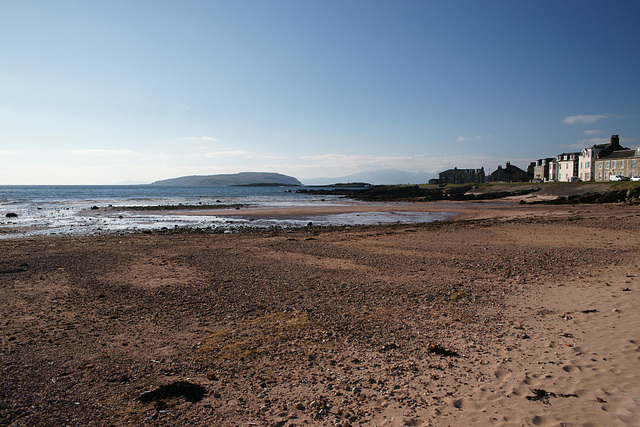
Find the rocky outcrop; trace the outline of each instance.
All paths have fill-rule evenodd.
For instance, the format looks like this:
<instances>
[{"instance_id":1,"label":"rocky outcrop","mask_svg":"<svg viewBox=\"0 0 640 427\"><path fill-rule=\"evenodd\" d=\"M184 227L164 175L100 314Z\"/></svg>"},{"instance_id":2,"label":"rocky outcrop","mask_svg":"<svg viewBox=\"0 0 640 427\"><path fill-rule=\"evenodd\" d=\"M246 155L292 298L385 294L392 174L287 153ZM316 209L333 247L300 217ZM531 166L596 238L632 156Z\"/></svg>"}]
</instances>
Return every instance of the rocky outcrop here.
<instances>
[{"instance_id":1,"label":"rocky outcrop","mask_svg":"<svg viewBox=\"0 0 640 427\"><path fill-rule=\"evenodd\" d=\"M469 185L441 187L437 186L422 187L417 185L403 186L374 186L362 189L337 188L333 189L301 189L297 191L304 193L334 195L341 195L358 200L367 201L406 201L415 202L444 200L467 201L492 200L516 196L523 196L534 193L545 198L541 200L522 200L521 203L542 204L612 203L619 203L640 204L640 187L620 188L614 184L604 183L554 183L550 184L525 184L482 186Z\"/></svg>"},{"instance_id":2,"label":"rocky outcrop","mask_svg":"<svg viewBox=\"0 0 640 427\"><path fill-rule=\"evenodd\" d=\"M302 189L297 191L302 193L336 195L343 195L355 199L365 201L411 201L418 202L422 201L453 200L459 201L468 200L488 200L501 198L509 196L525 195L539 190L539 188L529 188L509 191L509 190L486 193L475 193L471 191L477 188L476 186L428 187L421 187L417 185L403 186L389 186L381 185L362 189Z\"/></svg>"},{"instance_id":3,"label":"rocky outcrop","mask_svg":"<svg viewBox=\"0 0 640 427\"><path fill-rule=\"evenodd\" d=\"M613 203L640 204L640 192L637 187L632 189L611 190L603 193L598 193L576 194L564 196L559 196L557 199L544 201L539 201L529 202L532 204L570 204L593 203ZM520 203L526 203L524 200Z\"/></svg>"}]
</instances>

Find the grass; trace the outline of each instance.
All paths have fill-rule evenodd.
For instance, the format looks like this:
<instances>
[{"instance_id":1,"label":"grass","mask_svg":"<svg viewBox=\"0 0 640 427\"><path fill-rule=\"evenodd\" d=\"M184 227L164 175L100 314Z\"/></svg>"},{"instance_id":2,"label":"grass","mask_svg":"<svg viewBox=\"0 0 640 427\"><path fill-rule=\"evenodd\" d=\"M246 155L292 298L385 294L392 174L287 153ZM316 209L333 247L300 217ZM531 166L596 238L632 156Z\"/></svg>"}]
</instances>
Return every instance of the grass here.
<instances>
[{"instance_id":1,"label":"grass","mask_svg":"<svg viewBox=\"0 0 640 427\"><path fill-rule=\"evenodd\" d=\"M640 187L640 181L621 181L613 183L612 188L613 189L617 190L634 189L639 189Z\"/></svg>"}]
</instances>

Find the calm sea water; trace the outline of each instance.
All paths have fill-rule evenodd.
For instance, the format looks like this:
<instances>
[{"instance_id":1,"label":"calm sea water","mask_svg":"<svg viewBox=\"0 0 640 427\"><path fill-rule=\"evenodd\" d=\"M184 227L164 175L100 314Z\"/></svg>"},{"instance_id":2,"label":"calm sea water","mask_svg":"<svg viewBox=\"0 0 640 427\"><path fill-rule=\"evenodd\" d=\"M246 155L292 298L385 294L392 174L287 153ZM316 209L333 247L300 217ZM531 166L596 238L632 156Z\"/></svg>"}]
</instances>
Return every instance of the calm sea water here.
<instances>
[{"instance_id":1,"label":"calm sea water","mask_svg":"<svg viewBox=\"0 0 640 427\"><path fill-rule=\"evenodd\" d=\"M228 230L245 226L264 227L274 226L289 227L303 226L311 222L316 225L351 225L401 222L405 223L428 222L444 218L441 214L395 212L391 213L367 212L355 214L316 215L292 219L263 219L259 220L225 216L223 211L217 216L202 216L163 214L152 211L141 212L118 210L118 206L133 206L217 204L245 204L256 207L279 207L345 205L360 203L343 197L320 196L296 193L297 187L172 186L132 185L116 186L0 186L0 238L10 238L40 235L85 235L148 230L179 227L220 228ZM6 213L15 213L17 218L6 217ZM107 210L90 208L113 207Z\"/></svg>"}]
</instances>

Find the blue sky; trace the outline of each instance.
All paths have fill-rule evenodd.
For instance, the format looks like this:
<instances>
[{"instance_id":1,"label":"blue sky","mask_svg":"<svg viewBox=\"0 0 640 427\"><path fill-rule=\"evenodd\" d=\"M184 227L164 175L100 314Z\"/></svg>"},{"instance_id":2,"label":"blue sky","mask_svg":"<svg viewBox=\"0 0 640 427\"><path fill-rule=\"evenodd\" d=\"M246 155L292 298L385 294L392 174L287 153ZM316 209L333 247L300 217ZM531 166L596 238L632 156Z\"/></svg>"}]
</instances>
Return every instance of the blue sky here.
<instances>
[{"instance_id":1,"label":"blue sky","mask_svg":"<svg viewBox=\"0 0 640 427\"><path fill-rule=\"evenodd\" d=\"M528 162L608 140L611 134L619 134L624 146L640 146L640 1L486 1L262 0L196 1L0 0L0 184L105 184L153 181L177 176L255 171L279 172L300 178L338 177L366 170L393 168L434 173L454 166L492 169L508 160L524 168Z\"/></svg>"}]
</instances>

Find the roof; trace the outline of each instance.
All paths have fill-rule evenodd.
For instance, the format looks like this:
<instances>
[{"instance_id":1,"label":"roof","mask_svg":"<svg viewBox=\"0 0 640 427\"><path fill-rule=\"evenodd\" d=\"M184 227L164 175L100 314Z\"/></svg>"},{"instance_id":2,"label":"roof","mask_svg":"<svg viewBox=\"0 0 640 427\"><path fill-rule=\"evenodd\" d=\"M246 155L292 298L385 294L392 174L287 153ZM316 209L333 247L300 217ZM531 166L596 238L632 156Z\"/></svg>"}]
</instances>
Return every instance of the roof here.
<instances>
[{"instance_id":1,"label":"roof","mask_svg":"<svg viewBox=\"0 0 640 427\"><path fill-rule=\"evenodd\" d=\"M635 157L636 153L636 150L630 149L632 150L621 150L615 151L612 153L606 156L600 158L600 160L616 159L623 158Z\"/></svg>"},{"instance_id":2,"label":"roof","mask_svg":"<svg viewBox=\"0 0 640 427\"><path fill-rule=\"evenodd\" d=\"M556 155L556 158L560 156L564 156L573 155L576 157L580 156L582 152L567 152Z\"/></svg>"},{"instance_id":3,"label":"roof","mask_svg":"<svg viewBox=\"0 0 640 427\"><path fill-rule=\"evenodd\" d=\"M475 169L463 169L453 168L455 169L450 169L440 172L439 173L439 174L452 173L482 173L484 172L483 168Z\"/></svg>"}]
</instances>

